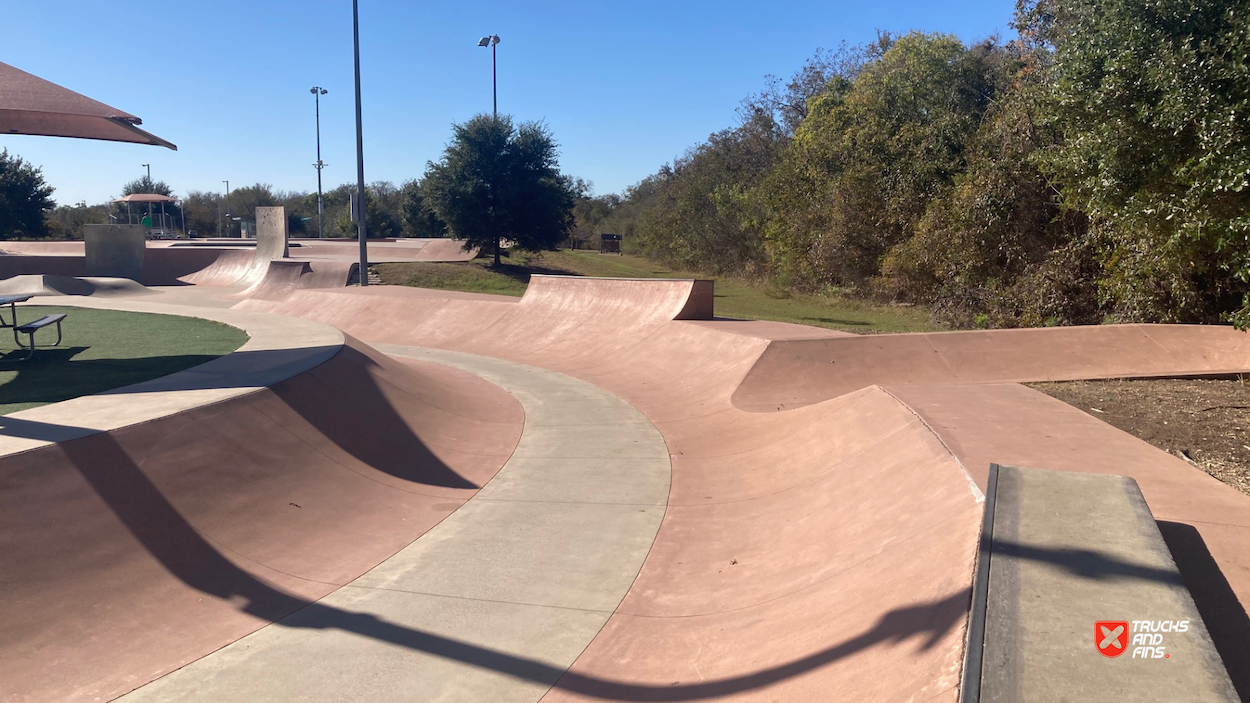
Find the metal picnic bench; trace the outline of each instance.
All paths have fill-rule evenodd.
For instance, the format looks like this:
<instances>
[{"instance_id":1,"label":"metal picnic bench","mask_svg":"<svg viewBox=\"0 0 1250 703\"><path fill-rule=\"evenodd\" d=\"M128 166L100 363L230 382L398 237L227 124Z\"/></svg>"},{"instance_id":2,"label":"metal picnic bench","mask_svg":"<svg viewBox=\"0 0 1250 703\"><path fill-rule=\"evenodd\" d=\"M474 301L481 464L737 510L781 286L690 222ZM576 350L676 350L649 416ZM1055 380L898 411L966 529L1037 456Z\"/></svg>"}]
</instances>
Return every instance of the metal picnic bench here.
<instances>
[{"instance_id":1,"label":"metal picnic bench","mask_svg":"<svg viewBox=\"0 0 1250 703\"><path fill-rule=\"evenodd\" d=\"M31 295L19 296L0 296L0 311L7 304L10 308L12 323L8 322L0 313L0 328L9 327L13 329L15 342L20 348L28 350L27 355L20 361L25 361L32 358L36 349L34 335L37 330L55 324L57 331L57 341L51 346L58 346L62 340L62 330L61 323L68 316L64 314L57 314L47 315L26 324L18 325L16 314L16 303L29 301ZM27 334L29 345L23 343L18 334Z\"/></svg>"}]
</instances>

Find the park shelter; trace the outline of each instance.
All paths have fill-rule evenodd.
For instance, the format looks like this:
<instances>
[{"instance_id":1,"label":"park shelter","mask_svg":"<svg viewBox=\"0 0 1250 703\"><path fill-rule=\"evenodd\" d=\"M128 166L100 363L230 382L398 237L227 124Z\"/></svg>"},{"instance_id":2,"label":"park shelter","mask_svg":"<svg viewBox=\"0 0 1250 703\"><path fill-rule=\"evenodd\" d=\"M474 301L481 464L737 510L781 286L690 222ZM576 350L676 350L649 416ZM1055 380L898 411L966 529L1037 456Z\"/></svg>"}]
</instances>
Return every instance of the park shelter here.
<instances>
[{"instance_id":1,"label":"park shelter","mask_svg":"<svg viewBox=\"0 0 1250 703\"><path fill-rule=\"evenodd\" d=\"M128 220L131 214L131 203L145 203L149 205L149 217L151 217L151 204L159 203L161 207L160 213L161 217L161 224L157 229L163 232L167 230L172 231L172 227L166 220L166 214L164 208L165 203L177 202L176 198L157 193L136 193L117 198L112 202L119 203L126 203Z\"/></svg>"},{"instance_id":2,"label":"park shelter","mask_svg":"<svg viewBox=\"0 0 1250 703\"><path fill-rule=\"evenodd\" d=\"M154 145L176 150L176 145L137 127L143 122L140 118L97 101L6 64L0 62L0 134L13 134L81 138Z\"/></svg>"}]
</instances>

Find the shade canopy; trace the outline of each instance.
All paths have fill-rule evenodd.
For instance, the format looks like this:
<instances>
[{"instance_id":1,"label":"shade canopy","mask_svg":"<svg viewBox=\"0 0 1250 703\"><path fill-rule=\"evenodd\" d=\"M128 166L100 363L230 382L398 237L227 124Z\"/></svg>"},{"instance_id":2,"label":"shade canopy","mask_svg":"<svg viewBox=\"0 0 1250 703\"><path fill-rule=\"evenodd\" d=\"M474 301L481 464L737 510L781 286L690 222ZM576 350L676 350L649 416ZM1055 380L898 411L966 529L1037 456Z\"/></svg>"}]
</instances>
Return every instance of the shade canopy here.
<instances>
[{"instance_id":1,"label":"shade canopy","mask_svg":"<svg viewBox=\"0 0 1250 703\"><path fill-rule=\"evenodd\" d=\"M113 202L122 203L144 203L173 202L177 200L176 198L160 194L150 193L136 193L115 199Z\"/></svg>"},{"instance_id":2,"label":"shade canopy","mask_svg":"<svg viewBox=\"0 0 1250 703\"><path fill-rule=\"evenodd\" d=\"M136 127L143 122L137 117L94 100L6 64L0 62L0 134L13 134L68 137L155 145L177 150L176 145Z\"/></svg>"}]
</instances>

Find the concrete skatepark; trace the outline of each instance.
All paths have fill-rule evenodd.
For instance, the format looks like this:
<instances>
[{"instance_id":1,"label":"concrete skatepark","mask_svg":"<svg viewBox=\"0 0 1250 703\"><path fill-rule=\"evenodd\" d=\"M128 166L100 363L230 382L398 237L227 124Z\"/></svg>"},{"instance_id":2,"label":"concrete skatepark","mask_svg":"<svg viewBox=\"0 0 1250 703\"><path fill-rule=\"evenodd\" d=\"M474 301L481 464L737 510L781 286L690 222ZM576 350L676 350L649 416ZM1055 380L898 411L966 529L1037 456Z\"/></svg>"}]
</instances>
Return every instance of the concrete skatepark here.
<instances>
[{"instance_id":1,"label":"concrete skatepark","mask_svg":"<svg viewBox=\"0 0 1250 703\"><path fill-rule=\"evenodd\" d=\"M42 287L37 301L206 317L245 329L251 339L234 354L159 380L0 417L0 526L6 562L0 576L0 691L4 700L919 701L1034 700L1236 700L1250 656L1244 604L1250 603L1250 498L1184 462L1022 383L1047 380L1243 373L1250 370L1250 339L1231 328L1149 325L862 336L780 323L715 319L710 281L534 277L522 299L385 286L347 287L355 243L291 246L285 258L265 236L254 246L146 246L138 284L90 276L74 243L1 247L0 285ZM1089 642L1095 620L1191 620L1165 660L1105 659ZM378 256L416 256L431 243L369 243Z\"/></svg>"}]
</instances>

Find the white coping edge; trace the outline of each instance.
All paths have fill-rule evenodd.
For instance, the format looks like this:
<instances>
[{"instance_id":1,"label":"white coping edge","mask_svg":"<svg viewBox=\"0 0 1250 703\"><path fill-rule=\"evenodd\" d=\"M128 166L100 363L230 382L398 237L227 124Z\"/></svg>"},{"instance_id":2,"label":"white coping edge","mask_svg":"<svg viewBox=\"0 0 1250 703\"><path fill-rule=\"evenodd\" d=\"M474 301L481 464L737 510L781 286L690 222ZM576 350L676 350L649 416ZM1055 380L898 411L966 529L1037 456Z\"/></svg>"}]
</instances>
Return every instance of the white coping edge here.
<instances>
[{"instance_id":1,"label":"white coping edge","mask_svg":"<svg viewBox=\"0 0 1250 703\"><path fill-rule=\"evenodd\" d=\"M186 316L219 322L244 330L250 338L235 351L188 369L144 382L0 416L0 458L88 435L124 428L259 391L318 366L336 355L346 343L344 333L331 326L310 320L268 313L144 302L139 300L111 298L104 300L67 296L40 296L38 304ZM65 323L73 324L72 314Z\"/></svg>"}]
</instances>

